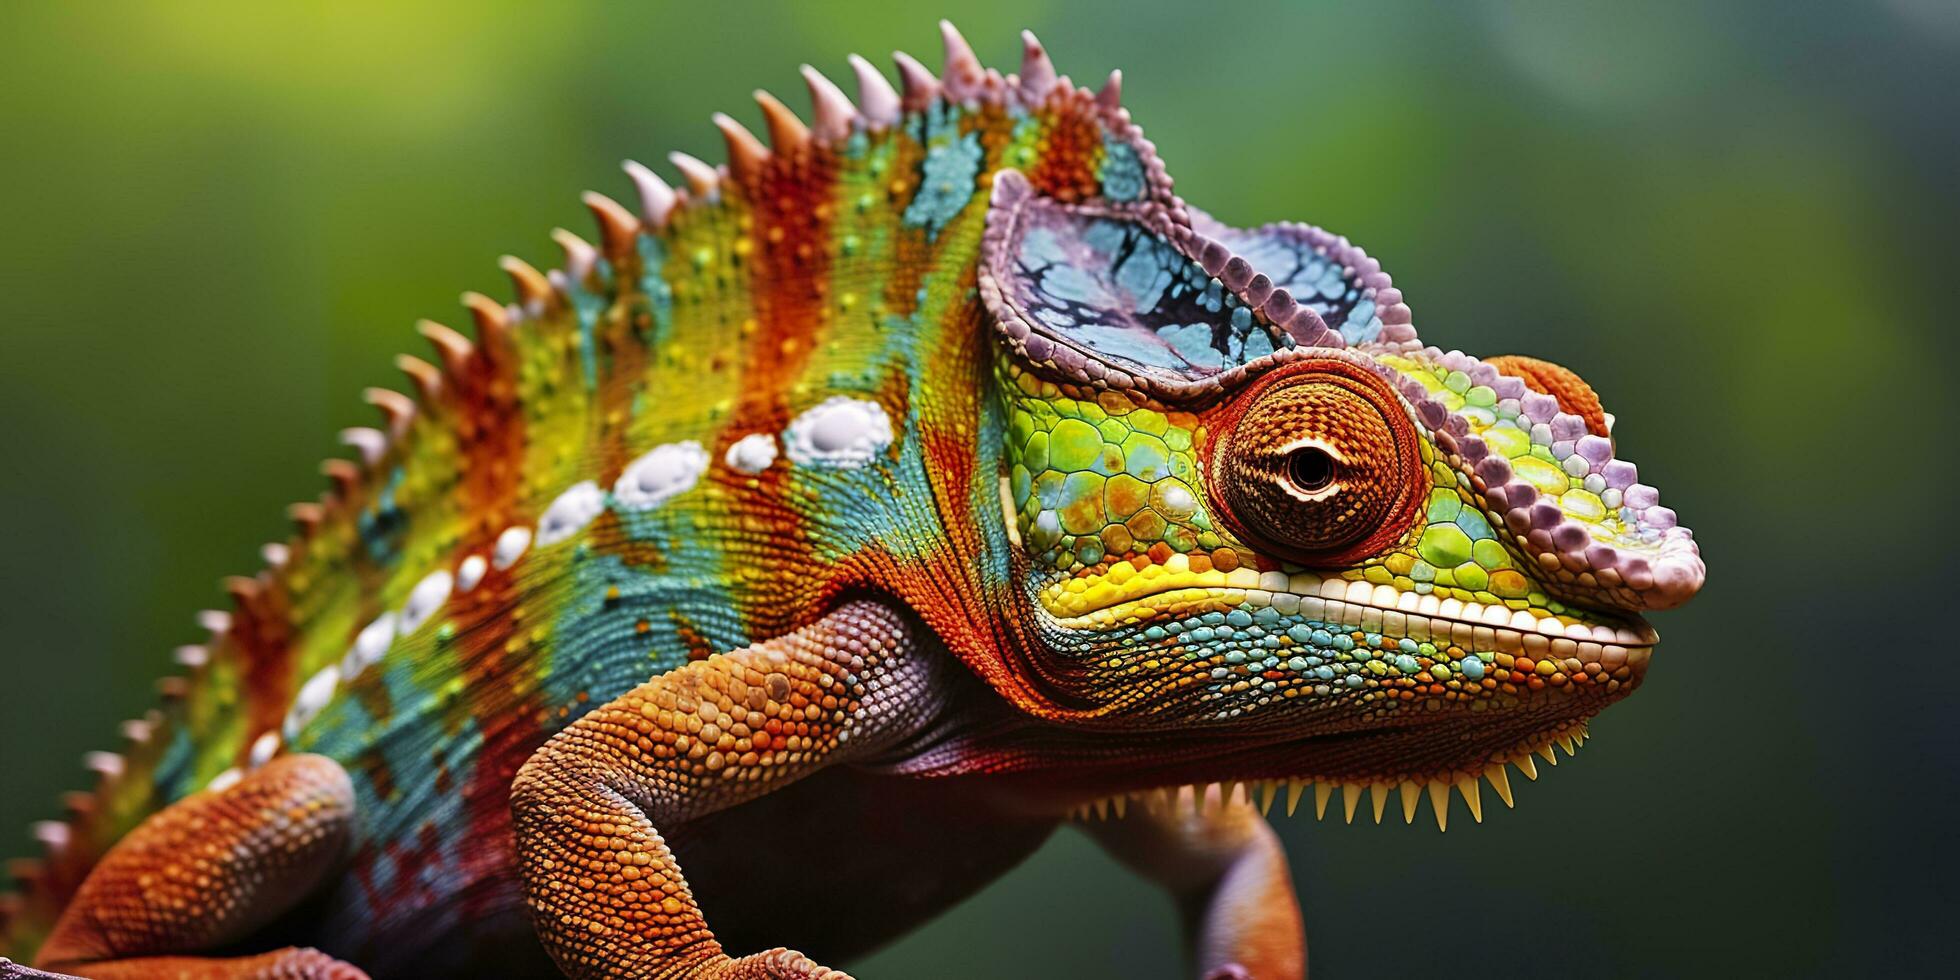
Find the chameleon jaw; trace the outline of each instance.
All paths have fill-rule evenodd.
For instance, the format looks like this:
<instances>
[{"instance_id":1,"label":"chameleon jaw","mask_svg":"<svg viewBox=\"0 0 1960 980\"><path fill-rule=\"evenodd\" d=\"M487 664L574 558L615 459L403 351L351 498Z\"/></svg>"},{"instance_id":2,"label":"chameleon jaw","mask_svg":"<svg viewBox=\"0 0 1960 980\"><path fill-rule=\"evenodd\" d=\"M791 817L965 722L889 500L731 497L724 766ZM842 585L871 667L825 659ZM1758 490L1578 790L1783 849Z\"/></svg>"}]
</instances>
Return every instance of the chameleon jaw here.
<instances>
[{"instance_id":1,"label":"chameleon jaw","mask_svg":"<svg viewBox=\"0 0 1960 980\"><path fill-rule=\"evenodd\" d=\"M1587 723L1582 720L1525 742L1512 754L1467 771L1419 777L1360 780L1319 777L1279 778L1199 782L1120 792L1078 803L1068 809L1068 818L1080 821L1122 819L1133 805L1151 813L1205 813L1233 804L1256 805L1261 815L1266 817L1283 794L1286 816L1294 816L1308 788L1312 787L1315 819L1323 819L1336 790L1341 792L1345 822L1351 824L1364 794L1370 801L1375 824L1381 824L1390 797L1397 798L1406 823L1413 823L1424 796L1429 800L1439 831L1446 831L1452 789L1460 796L1477 824L1484 820L1480 779L1487 782L1507 808L1515 806L1507 766L1514 766L1530 781L1539 778L1534 755L1555 766L1559 763L1555 746L1570 756L1589 738Z\"/></svg>"},{"instance_id":2,"label":"chameleon jaw","mask_svg":"<svg viewBox=\"0 0 1960 980\"><path fill-rule=\"evenodd\" d=\"M1192 571L1184 555L1173 555L1168 561L1138 569L1120 562L1096 580L1076 578L1053 584L1038 595L1040 607L1064 630L1099 631L1166 623L1233 609L1274 610L1283 615L1326 624L1328 628L1458 648L1490 656L1487 663L1469 666L1473 679L1519 668L1554 684L1589 677L1613 692L1642 673L1658 640L1658 633L1636 614L1595 615L1590 622L1570 616L1404 591L1391 586L1322 576L1309 572L1257 572L1251 569Z\"/></svg>"}]
</instances>

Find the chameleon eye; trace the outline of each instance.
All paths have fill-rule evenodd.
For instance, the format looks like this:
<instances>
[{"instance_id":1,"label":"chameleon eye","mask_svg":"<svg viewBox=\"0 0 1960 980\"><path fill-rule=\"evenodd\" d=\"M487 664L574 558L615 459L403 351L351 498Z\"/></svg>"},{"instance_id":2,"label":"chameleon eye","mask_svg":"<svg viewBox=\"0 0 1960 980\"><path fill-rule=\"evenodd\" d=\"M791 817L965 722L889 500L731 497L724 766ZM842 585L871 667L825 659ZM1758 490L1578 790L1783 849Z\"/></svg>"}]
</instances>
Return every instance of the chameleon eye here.
<instances>
[{"instance_id":1,"label":"chameleon eye","mask_svg":"<svg viewBox=\"0 0 1960 980\"><path fill-rule=\"evenodd\" d=\"M1323 567L1347 565L1385 549L1409 528L1427 491L1427 474L1420 460L1416 433L1399 401L1377 375L1345 362L1327 359L1257 384L1222 409L1212 430L1220 435L1209 445L1210 491L1217 511L1240 540L1285 560Z\"/></svg>"}]
</instances>

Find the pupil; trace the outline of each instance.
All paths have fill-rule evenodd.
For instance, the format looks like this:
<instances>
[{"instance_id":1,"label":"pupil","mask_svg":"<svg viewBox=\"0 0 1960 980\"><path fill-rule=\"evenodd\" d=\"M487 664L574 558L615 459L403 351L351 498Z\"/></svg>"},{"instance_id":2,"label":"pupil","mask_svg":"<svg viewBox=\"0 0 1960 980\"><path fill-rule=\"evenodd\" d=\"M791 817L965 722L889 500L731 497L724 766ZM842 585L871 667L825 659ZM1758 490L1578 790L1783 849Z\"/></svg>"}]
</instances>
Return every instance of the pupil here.
<instances>
[{"instance_id":1,"label":"pupil","mask_svg":"<svg viewBox=\"0 0 1960 980\"><path fill-rule=\"evenodd\" d=\"M1324 450L1313 447L1305 447L1290 453L1288 461L1289 477L1298 488L1309 493L1323 490L1332 483L1334 478L1334 461Z\"/></svg>"}]
</instances>

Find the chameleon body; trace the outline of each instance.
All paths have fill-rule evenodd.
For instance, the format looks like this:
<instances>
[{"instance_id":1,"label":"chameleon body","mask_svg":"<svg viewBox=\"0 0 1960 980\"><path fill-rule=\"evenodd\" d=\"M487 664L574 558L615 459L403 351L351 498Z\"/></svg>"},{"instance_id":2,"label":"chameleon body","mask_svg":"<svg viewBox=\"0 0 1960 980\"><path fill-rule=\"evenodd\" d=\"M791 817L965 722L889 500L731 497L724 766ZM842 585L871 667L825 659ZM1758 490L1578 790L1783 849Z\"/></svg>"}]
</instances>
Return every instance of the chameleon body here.
<instances>
[{"instance_id":1,"label":"chameleon body","mask_svg":"<svg viewBox=\"0 0 1960 980\"><path fill-rule=\"evenodd\" d=\"M39 833L50 850L6 908L0 951L86 975L310 976L550 969L591 976L832 976L800 953L844 959L899 933L1002 873L1072 813L1120 857L1185 898L1201 971L1288 977L1304 970L1304 941L1282 855L1258 808L1301 802L1446 817L1453 792L1481 820L1480 779L1510 803L1507 770L1583 738L1586 719L1639 684L1656 638L1637 612L1685 602L1704 574L1693 538L1612 450L1609 415L1570 371L1524 358L1479 359L1421 344L1400 292L1359 247L1304 224L1232 230L1185 204L1110 83L1094 93L1058 76L1031 35L1019 75L985 70L949 26L943 78L900 55L901 89L857 58L857 103L809 68L811 124L761 94L771 146L724 116L725 166L677 156L683 190L632 164L638 209L590 194L599 243L559 233L567 258L548 275L512 258L513 304L467 295L476 337L424 323L436 360L402 359L417 395L372 392L387 428L349 432L360 459L329 462L330 493L293 511L300 530L233 593L155 712L126 726L127 750L91 760L103 781Z\"/></svg>"}]
</instances>

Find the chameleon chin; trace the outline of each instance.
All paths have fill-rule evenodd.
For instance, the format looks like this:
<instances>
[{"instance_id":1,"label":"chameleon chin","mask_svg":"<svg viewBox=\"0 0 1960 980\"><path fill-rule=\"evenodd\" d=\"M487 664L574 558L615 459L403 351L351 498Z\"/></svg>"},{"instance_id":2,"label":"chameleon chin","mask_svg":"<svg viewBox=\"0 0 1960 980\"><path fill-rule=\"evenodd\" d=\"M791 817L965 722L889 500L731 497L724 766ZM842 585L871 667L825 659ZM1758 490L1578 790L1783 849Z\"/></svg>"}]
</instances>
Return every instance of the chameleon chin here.
<instances>
[{"instance_id":1,"label":"chameleon chin","mask_svg":"<svg viewBox=\"0 0 1960 980\"><path fill-rule=\"evenodd\" d=\"M92 758L100 785L37 832L47 851L0 911L0 951L49 971L100 977L339 977L559 971L579 977L843 977L829 968L927 920L1011 867L1072 816L1125 863L1178 896L1202 976L1301 977L1303 926L1268 808L1356 814L1471 818L1584 739L1589 718L1639 687L1658 638L1641 614L1684 603L1705 575L1693 536L1615 451L1610 414L1573 371L1524 356L1480 358L1426 344L1382 265L1346 239L1302 223L1229 228L1183 200L1110 79L1093 92L1060 75L1031 34L1018 75L985 68L949 24L941 74L897 54L898 84L855 56L856 101L808 66L809 121L759 92L766 141L724 115L725 164L673 155L679 186L629 162L636 205L587 193L596 239L555 232L565 255L551 272L505 257L514 299L464 296L474 335L424 321L432 355L398 359L413 392L369 391L382 425L344 433L355 457L328 462L329 491L290 510L298 529L255 574L230 580L231 611L204 613L209 641L181 649L161 706L124 726L125 750Z\"/></svg>"}]
</instances>

